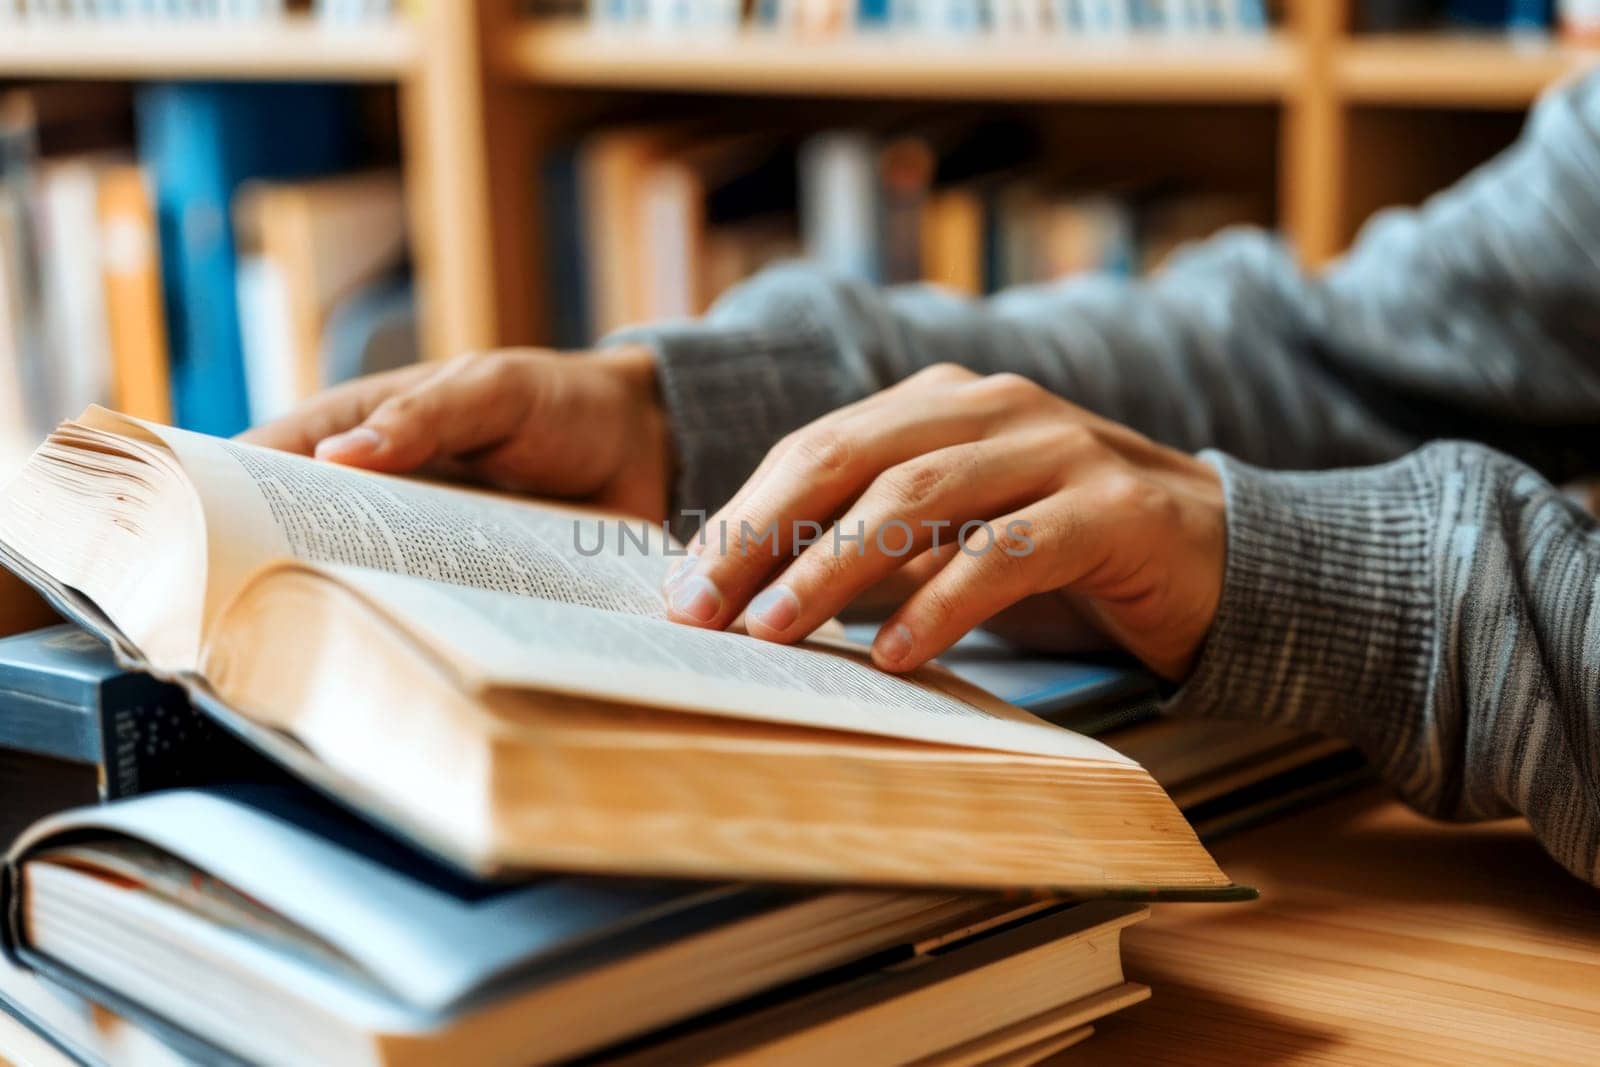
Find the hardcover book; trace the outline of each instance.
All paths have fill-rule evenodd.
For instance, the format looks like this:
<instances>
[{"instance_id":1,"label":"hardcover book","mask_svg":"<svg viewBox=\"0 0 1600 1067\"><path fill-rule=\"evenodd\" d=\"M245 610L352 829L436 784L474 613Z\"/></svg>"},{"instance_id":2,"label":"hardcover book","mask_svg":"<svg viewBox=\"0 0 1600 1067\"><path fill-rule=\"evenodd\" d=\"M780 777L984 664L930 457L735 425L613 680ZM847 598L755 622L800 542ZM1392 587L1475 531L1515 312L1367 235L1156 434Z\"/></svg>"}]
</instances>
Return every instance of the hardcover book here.
<instances>
[{"instance_id":1,"label":"hardcover book","mask_svg":"<svg viewBox=\"0 0 1600 1067\"><path fill-rule=\"evenodd\" d=\"M118 666L104 643L75 625L59 625L0 640L0 837L7 843L36 819L63 809L221 777L261 774L265 769L261 761L206 717L194 711L181 687Z\"/></svg>"}]
</instances>

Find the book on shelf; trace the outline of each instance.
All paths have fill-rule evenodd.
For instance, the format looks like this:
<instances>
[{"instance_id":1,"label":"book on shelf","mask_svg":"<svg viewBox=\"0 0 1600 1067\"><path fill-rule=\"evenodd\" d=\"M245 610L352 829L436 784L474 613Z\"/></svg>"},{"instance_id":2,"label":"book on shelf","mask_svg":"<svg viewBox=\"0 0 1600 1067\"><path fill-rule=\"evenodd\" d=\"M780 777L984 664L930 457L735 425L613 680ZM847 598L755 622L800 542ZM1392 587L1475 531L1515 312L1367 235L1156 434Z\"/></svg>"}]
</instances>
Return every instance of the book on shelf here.
<instances>
[{"instance_id":1,"label":"book on shelf","mask_svg":"<svg viewBox=\"0 0 1600 1067\"><path fill-rule=\"evenodd\" d=\"M806 40L828 39L851 33L933 34L948 40L988 34L1001 39L1040 38L1091 42L1157 35L1204 39L1259 35L1269 25L1263 0L764 0L748 6L717 0L590 0L586 7L590 24L601 30L629 29L654 32L724 34L743 25ZM531 17L571 17L586 10L578 0L529 0L522 8Z\"/></svg>"},{"instance_id":2,"label":"book on shelf","mask_svg":"<svg viewBox=\"0 0 1600 1067\"><path fill-rule=\"evenodd\" d=\"M101 266L111 357L112 406L133 416L167 424L172 421L171 381L167 366L167 335L161 286L159 239L153 199L145 172L135 164L108 167L99 174L98 191Z\"/></svg>"},{"instance_id":3,"label":"book on shelf","mask_svg":"<svg viewBox=\"0 0 1600 1067\"><path fill-rule=\"evenodd\" d=\"M88 24L106 28L193 24L206 26L255 25L291 19L312 18L329 27L359 27L390 21L411 5L407 0L185 0L181 4L168 0L0 0L0 21L16 20L34 24L77 26Z\"/></svg>"},{"instance_id":4,"label":"book on shelf","mask_svg":"<svg viewBox=\"0 0 1600 1067\"><path fill-rule=\"evenodd\" d=\"M853 646L783 647L666 622L659 588L671 559L663 533L498 495L360 472L90 410L54 433L4 492L0 536L6 563L154 673L183 682L204 708L277 761L472 872L554 868L650 874L1057 890L1083 895L1239 896L1144 769L1095 741L1047 724L935 669L904 678L877 672Z\"/></svg>"},{"instance_id":5,"label":"book on shelf","mask_svg":"<svg viewBox=\"0 0 1600 1067\"><path fill-rule=\"evenodd\" d=\"M323 342L335 311L359 291L387 283L404 265L407 245L403 184L397 171L353 173L303 181L247 181L233 198L232 210L239 257L237 283L250 418L256 425L286 413L299 403L339 379L323 361Z\"/></svg>"},{"instance_id":6,"label":"book on shelf","mask_svg":"<svg viewBox=\"0 0 1600 1067\"><path fill-rule=\"evenodd\" d=\"M771 135L728 135L692 122L640 127L603 127L557 155L546 167L545 211L556 224L546 245L559 270L552 270L552 303L563 310L562 337L580 335L582 344L627 325L702 313L730 276L736 281L764 264L796 252L792 239L770 248L773 215L780 229L791 230L794 179L792 150Z\"/></svg>"},{"instance_id":7,"label":"book on shelf","mask_svg":"<svg viewBox=\"0 0 1600 1067\"><path fill-rule=\"evenodd\" d=\"M116 87L88 85L43 85L0 90L0 468L14 465L16 451L30 449L56 421L87 404L112 401L113 360L100 269L102 249L97 177L127 142L129 120L127 91Z\"/></svg>"},{"instance_id":8,"label":"book on shelf","mask_svg":"<svg viewBox=\"0 0 1600 1067\"><path fill-rule=\"evenodd\" d=\"M178 423L206 432L232 435L251 422L238 304L237 251L230 219L234 194L246 180L304 178L347 169L353 164L356 141L350 98L340 87L316 85L259 85L244 83L173 83L142 86L137 97L139 154L150 175L158 217L174 411Z\"/></svg>"},{"instance_id":9,"label":"book on shelf","mask_svg":"<svg viewBox=\"0 0 1600 1067\"><path fill-rule=\"evenodd\" d=\"M803 256L838 276L891 285L930 280L970 296L1082 274L1132 276L1160 269L1180 246L1233 224L1266 224L1271 213L1267 198L1253 191L1197 187L1159 180L1135 182L1087 170L1081 162L1053 160L1037 131L1021 123L899 122L828 130L729 134L700 122L658 128L604 127L547 157L543 169L544 251L559 344L579 348L624 325L701 314L725 291L775 261Z\"/></svg>"},{"instance_id":10,"label":"book on shelf","mask_svg":"<svg viewBox=\"0 0 1600 1067\"><path fill-rule=\"evenodd\" d=\"M87 404L108 402L112 394L112 354L102 283L98 191L98 172L104 161L81 156L43 161L35 175L38 209L36 217L45 324L50 341L51 396L57 410L78 410Z\"/></svg>"},{"instance_id":11,"label":"book on shelf","mask_svg":"<svg viewBox=\"0 0 1600 1067\"><path fill-rule=\"evenodd\" d=\"M593 335L599 336L649 319L648 259L640 253L651 218L644 200L643 186L652 165L691 135L686 128L676 125L603 128L584 139L579 156L583 237L588 246L587 261Z\"/></svg>"}]
</instances>

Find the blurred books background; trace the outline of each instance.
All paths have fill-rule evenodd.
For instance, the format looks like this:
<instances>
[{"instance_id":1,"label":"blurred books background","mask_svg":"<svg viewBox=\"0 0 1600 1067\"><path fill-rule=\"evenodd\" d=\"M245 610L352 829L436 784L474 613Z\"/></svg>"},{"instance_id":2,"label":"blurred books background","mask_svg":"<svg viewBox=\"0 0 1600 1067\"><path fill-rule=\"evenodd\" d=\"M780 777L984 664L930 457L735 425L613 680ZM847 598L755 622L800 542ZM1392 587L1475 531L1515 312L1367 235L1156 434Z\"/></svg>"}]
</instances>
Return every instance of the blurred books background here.
<instances>
[{"instance_id":1,"label":"blurred books background","mask_svg":"<svg viewBox=\"0 0 1600 1067\"><path fill-rule=\"evenodd\" d=\"M585 346L627 322L702 313L718 294L771 262L801 256L874 283L934 282L970 295L1092 272L1130 278L1160 267L1182 244L1236 224L1279 227L1312 265L1333 256L1377 207L1416 201L1507 143L1539 89L1584 61L1600 12L1583 0L1300 0L531 0L460 3L353 0L0 0L0 445L9 462L90 401L224 435L283 412L317 389L365 372L503 343Z\"/></svg>"}]
</instances>

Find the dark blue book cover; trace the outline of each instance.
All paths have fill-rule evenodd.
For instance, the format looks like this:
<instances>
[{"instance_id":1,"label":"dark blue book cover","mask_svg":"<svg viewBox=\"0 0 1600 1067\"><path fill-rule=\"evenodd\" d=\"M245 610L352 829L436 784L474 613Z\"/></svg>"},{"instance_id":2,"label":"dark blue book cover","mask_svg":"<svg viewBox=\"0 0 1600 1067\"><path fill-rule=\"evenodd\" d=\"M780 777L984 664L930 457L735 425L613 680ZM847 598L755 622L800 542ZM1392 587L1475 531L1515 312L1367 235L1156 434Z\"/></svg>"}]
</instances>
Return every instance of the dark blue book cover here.
<instances>
[{"instance_id":1,"label":"dark blue book cover","mask_svg":"<svg viewBox=\"0 0 1600 1067\"><path fill-rule=\"evenodd\" d=\"M309 177L353 166L359 157L352 100L344 88L318 85L259 85L240 83L176 83L145 86L137 96L139 154L152 177L158 215L176 423L181 427L227 437L247 427L249 420L235 279L235 250L230 211L235 188L246 179Z\"/></svg>"},{"instance_id":2,"label":"dark blue book cover","mask_svg":"<svg viewBox=\"0 0 1600 1067\"><path fill-rule=\"evenodd\" d=\"M860 0L857 11L857 21L860 26L877 28L887 27L890 21L890 5L889 0Z\"/></svg>"},{"instance_id":3,"label":"dark blue book cover","mask_svg":"<svg viewBox=\"0 0 1600 1067\"><path fill-rule=\"evenodd\" d=\"M192 708L182 689L141 673L121 668L103 643L74 625L61 625L0 639L0 843L4 843L31 822L64 807L99 802L201 781L275 778L267 764Z\"/></svg>"},{"instance_id":4,"label":"dark blue book cover","mask_svg":"<svg viewBox=\"0 0 1600 1067\"><path fill-rule=\"evenodd\" d=\"M562 349L578 349L591 345L595 341L588 280L589 267L582 227L584 208L579 172L579 151L577 145L568 145L549 154L542 166L541 203L547 272L547 289L555 344Z\"/></svg>"}]
</instances>

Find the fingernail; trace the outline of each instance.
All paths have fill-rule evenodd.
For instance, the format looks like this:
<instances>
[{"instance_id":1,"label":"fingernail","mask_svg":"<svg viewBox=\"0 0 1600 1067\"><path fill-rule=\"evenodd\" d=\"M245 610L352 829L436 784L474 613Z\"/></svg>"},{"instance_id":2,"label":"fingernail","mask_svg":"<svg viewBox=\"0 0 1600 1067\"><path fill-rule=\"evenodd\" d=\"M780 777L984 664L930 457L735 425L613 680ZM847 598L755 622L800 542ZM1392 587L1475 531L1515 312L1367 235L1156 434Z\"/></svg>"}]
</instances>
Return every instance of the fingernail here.
<instances>
[{"instance_id":1,"label":"fingernail","mask_svg":"<svg viewBox=\"0 0 1600 1067\"><path fill-rule=\"evenodd\" d=\"M780 634L794 624L800 614L800 606L797 597L786 585L776 585L762 592L750 604L747 610L749 618L769 630Z\"/></svg>"},{"instance_id":2,"label":"fingernail","mask_svg":"<svg viewBox=\"0 0 1600 1067\"><path fill-rule=\"evenodd\" d=\"M700 574L684 580L673 589L670 596L670 606L676 613L703 623L709 622L717 615L722 603L721 594L711 580Z\"/></svg>"},{"instance_id":3,"label":"fingernail","mask_svg":"<svg viewBox=\"0 0 1600 1067\"><path fill-rule=\"evenodd\" d=\"M904 623L896 623L884 629L875 640L874 651L881 661L891 666L900 663L911 653L913 646L913 635Z\"/></svg>"},{"instance_id":4,"label":"fingernail","mask_svg":"<svg viewBox=\"0 0 1600 1067\"><path fill-rule=\"evenodd\" d=\"M316 446L314 452L316 458L321 459L367 455L377 451L383 445L383 437L375 430L365 427L359 427L321 440Z\"/></svg>"}]
</instances>

